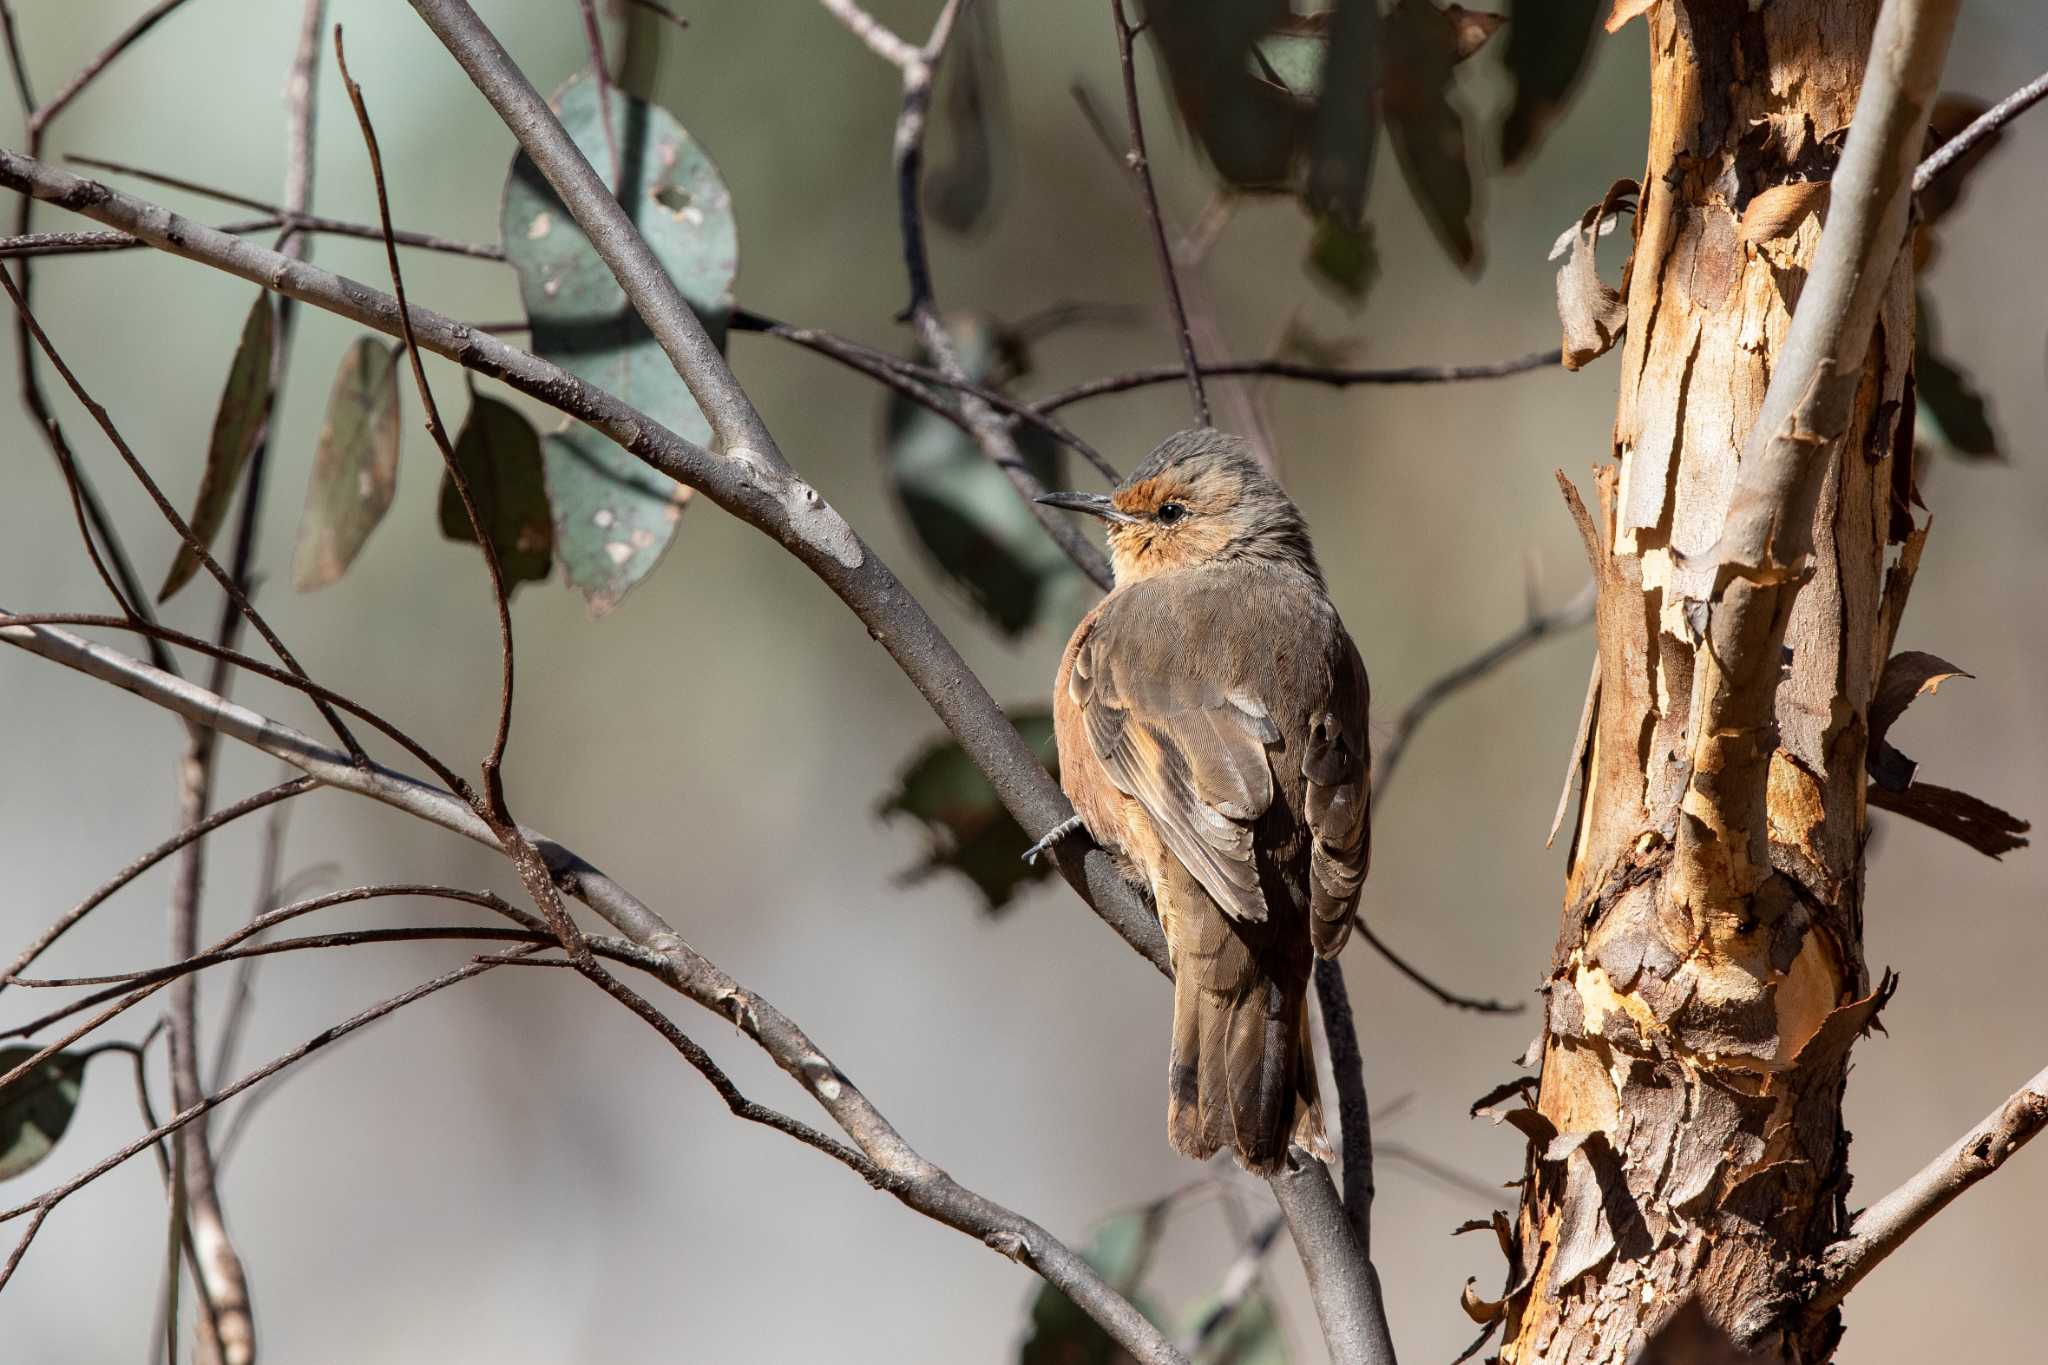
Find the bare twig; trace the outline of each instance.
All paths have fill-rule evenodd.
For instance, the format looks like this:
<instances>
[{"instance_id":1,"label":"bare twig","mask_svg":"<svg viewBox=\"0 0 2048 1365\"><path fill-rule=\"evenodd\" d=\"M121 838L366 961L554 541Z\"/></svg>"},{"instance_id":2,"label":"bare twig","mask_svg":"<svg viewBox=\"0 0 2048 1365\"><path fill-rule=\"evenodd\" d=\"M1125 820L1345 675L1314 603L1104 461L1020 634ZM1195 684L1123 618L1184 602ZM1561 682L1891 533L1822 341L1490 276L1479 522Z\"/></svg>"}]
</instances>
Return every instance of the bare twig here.
<instances>
[{"instance_id":1,"label":"bare twig","mask_svg":"<svg viewBox=\"0 0 2048 1365\"><path fill-rule=\"evenodd\" d=\"M1559 366L1561 352L1555 349L1523 355L1507 361L1464 365L1369 368L1333 367L1276 359L1202 363L1198 370L1205 376L1261 376L1315 383L1341 388L1354 385L1412 385L1497 379ZM1033 402L1032 407L1040 413L1051 413L1079 401L1183 379L1187 371L1178 366L1156 366L1098 378L1064 389Z\"/></svg>"},{"instance_id":2,"label":"bare twig","mask_svg":"<svg viewBox=\"0 0 2048 1365\"><path fill-rule=\"evenodd\" d=\"M238 964L221 1017L213 1062L208 1073L217 1084L230 1073L253 1000L254 977L258 959L252 958ZM274 907L280 895L281 868L289 806L273 805L266 817L251 919L257 918ZM224 1150L216 1148L216 1163L224 1165ZM295 780L310 783L310 779L302 777Z\"/></svg>"},{"instance_id":3,"label":"bare twig","mask_svg":"<svg viewBox=\"0 0 2048 1365\"><path fill-rule=\"evenodd\" d=\"M1591 621L1596 598L1595 585L1589 581L1568 603L1552 611L1532 611L1520 626L1472 657L1433 680L1402 710L1388 741L1374 757L1372 779L1376 814L1408 747L1419 727L1438 706L1466 687L1482 679L1545 638L1580 627Z\"/></svg>"},{"instance_id":4,"label":"bare twig","mask_svg":"<svg viewBox=\"0 0 2048 1365\"><path fill-rule=\"evenodd\" d=\"M1830 1246L1820 1259L1818 1287L1807 1307L1809 1317L1824 1316L1911 1235L1972 1186L1992 1173L2048 1124L2048 1069L2043 1069L2001 1105L1899 1187L1856 1215L1846 1237Z\"/></svg>"},{"instance_id":5,"label":"bare twig","mask_svg":"<svg viewBox=\"0 0 2048 1365\"><path fill-rule=\"evenodd\" d=\"M186 0L161 0L139 16L109 44L96 54L47 102L35 110L29 121L30 135L36 136L95 80L107 67L160 21L182 5Z\"/></svg>"},{"instance_id":6,"label":"bare twig","mask_svg":"<svg viewBox=\"0 0 2048 1365\"><path fill-rule=\"evenodd\" d=\"M2048 73L2023 86L1987 110L1920 163L1913 174L1912 189L1916 195L1925 191L1930 185L1969 153L1971 149L2048 96Z\"/></svg>"},{"instance_id":7,"label":"bare twig","mask_svg":"<svg viewBox=\"0 0 2048 1365\"><path fill-rule=\"evenodd\" d=\"M617 135L611 97L611 81L605 48L594 0L578 0L599 106L601 126L610 164L613 194L622 193L625 182L621 145Z\"/></svg>"},{"instance_id":8,"label":"bare twig","mask_svg":"<svg viewBox=\"0 0 2048 1365\"><path fill-rule=\"evenodd\" d=\"M1134 33L1123 8L1123 0L1109 0L1116 36L1129 134L1129 151L1123 159L1139 185L1148 224L1171 309L1197 426L1211 426L1209 405L1170 246L1167 239L1147 153L1136 81L1133 45Z\"/></svg>"},{"instance_id":9,"label":"bare twig","mask_svg":"<svg viewBox=\"0 0 2048 1365\"><path fill-rule=\"evenodd\" d=\"M1449 990L1404 959L1376 935L1364 918L1360 917L1354 924L1355 932L1398 972L1445 1005L1478 1013L1518 1015L1526 1010L1524 1003L1510 1005L1495 999L1466 996Z\"/></svg>"},{"instance_id":10,"label":"bare twig","mask_svg":"<svg viewBox=\"0 0 2048 1365\"><path fill-rule=\"evenodd\" d=\"M0 1267L0 1288L4 1288L30 1242L54 1208L72 1194L251 1087L351 1033L411 1003L511 960L509 956L478 959L366 1010L330 1028L181 1111L70 1180L52 1188L28 1202L0 1212L0 1223L27 1216L30 1223L4 1267ZM514 950L520 956L534 951L530 945Z\"/></svg>"},{"instance_id":11,"label":"bare twig","mask_svg":"<svg viewBox=\"0 0 2048 1365\"><path fill-rule=\"evenodd\" d=\"M900 70L905 70L923 61L923 55L917 47L905 41L869 14L854 0L820 0L821 5L848 30L868 46L872 52Z\"/></svg>"},{"instance_id":12,"label":"bare twig","mask_svg":"<svg viewBox=\"0 0 2048 1365\"><path fill-rule=\"evenodd\" d=\"M75 924L126 885L171 854L240 817L311 790L316 783L303 776L279 784L211 814L139 856L62 915L16 956L0 977L0 989L15 981L20 973Z\"/></svg>"},{"instance_id":13,"label":"bare twig","mask_svg":"<svg viewBox=\"0 0 2048 1365\"><path fill-rule=\"evenodd\" d=\"M969 1234L1038 1271L1148 1365L1182 1362L1179 1353L1084 1261L1041 1227L962 1187L918 1154L793 1021L689 947L662 917L582 858L541 834L525 832L559 883L645 949L644 962L671 986L736 1024L819 1102L868 1158L896 1182L890 1191L907 1206ZM360 766L287 727L125 655L50 626L0 626L0 640L122 687L192 721L283 759L327 785L365 795L501 851L499 839L468 802L414 778L371 765Z\"/></svg>"}]
</instances>

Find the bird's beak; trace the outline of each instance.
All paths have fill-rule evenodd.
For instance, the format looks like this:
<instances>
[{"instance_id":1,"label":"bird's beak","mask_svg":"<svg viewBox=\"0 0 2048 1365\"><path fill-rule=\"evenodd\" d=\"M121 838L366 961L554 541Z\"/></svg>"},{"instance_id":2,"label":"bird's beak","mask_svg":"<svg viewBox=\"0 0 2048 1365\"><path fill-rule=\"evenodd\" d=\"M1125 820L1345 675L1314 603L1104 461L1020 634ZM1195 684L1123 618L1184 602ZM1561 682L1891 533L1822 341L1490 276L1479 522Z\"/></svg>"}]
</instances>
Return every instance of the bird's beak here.
<instances>
[{"instance_id":1,"label":"bird's beak","mask_svg":"<svg viewBox=\"0 0 2048 1365\"><path fill-rule=\"evenodd\" d=\"M1033 500L1040 504L1092 515L1114 523L1135 523L1138 519L1118 510L1109 496L1097 493L1069 492L1053 492L1038 496Z\"/></svg>"}]
</instances>

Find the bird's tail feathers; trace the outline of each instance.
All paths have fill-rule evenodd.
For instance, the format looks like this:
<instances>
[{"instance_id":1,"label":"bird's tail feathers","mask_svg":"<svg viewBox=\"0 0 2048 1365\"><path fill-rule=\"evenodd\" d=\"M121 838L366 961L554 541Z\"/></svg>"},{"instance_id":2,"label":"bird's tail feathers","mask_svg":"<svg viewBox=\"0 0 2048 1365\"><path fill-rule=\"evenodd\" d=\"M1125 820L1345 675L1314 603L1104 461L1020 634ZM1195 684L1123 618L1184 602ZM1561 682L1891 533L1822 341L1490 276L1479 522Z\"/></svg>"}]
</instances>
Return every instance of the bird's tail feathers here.
<instances>
[{"instance_id":1,"label":"bird's tail feathers","mask_svg":"<svg viewBox=\"0 0 2048 1365\"><path fill-rule=\"evenodd\" d=\"M1228 1147L1247 1170L1263 1174L1279 1170L1292 1143L1327 1161L1330 1155L1307 1027L1306 980L1292 985L1258 977L1243 989L1215 990L1204 959L1190 957L1177 964L1169 1086L1169 1138L1177 1150L1200 1160Z\"/></svg>"}]
</instances>

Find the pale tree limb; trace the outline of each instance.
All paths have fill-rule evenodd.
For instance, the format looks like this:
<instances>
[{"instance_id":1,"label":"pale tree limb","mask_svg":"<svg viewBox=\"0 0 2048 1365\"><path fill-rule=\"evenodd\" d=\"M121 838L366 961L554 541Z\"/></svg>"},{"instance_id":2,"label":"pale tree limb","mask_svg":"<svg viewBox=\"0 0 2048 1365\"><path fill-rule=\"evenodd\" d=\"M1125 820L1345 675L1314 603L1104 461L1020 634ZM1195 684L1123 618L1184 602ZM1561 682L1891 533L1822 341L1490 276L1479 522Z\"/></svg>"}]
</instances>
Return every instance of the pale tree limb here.
<instances>
[{"instance_id":1,"label":"pale tree limb","mask_svg":"<svg viewBox=\"0 0 2048 1365\"><path fill-rule=\"evenodd\" d=\"M1819 1285L1806 1310L1810 1318L1825 1315L1910 1236L1976 1183L1993 1173L2048 1124L2048 1069L2043 1069L2012 1096L1908 1180L1854 1217L1847 1235L1824 1251L1818 1271Z\"/></svg>"},{"instance_id":2,"label":"pale tree limb","mask_svg":"<svg viewBox=\"0 0 2048 1365\"><path fill-rule=\"evenodd\" d=\"M912 1209L976 1238L1036 1271L1075 1302L1139 1360L1151 1365L1185 1365L1180 1354L1079 1256L1040 1226L965 1188L917 1153L793 1021L686 944L664 918L582 858L538 832L521 831L542 855L557 885L586 904L642 948L645 966L690 999L736 1024L815 1099L889 1181L888 1191ZM289 763L327 786L363 795L503 852L503 844L475 809L454 793L374 764L363 765L239 704L105 646L50 626L0 624L0 641L74 668Z\"/></svg>"},{"instance_id":3,"label":"pale tree limb","mask_svg":"<svg viewBox=\"0 0 2048 1365\"><path fill-rule=\"evenodd\" d=\"M1966 156L1970 150L2048 96L2048 74L2043 74L1995 104L1925 159L1915 170L1911 186L1915 194L1924 192L1933 182Z\"/></svg>"}]
</instances>

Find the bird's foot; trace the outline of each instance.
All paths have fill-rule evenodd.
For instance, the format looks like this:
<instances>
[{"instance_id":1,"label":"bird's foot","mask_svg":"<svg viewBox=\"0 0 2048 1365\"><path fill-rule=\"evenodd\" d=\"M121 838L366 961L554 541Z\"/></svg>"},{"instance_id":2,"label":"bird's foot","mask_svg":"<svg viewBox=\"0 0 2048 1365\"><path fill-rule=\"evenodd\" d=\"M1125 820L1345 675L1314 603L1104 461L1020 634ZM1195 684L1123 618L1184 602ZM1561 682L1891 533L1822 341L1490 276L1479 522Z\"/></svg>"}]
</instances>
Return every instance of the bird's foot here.
<instances>
[{"instance_id":1,"label":"bird's foot","mask_svg":"<svg viewBox=\"0 0 2048 1365\"><path fill-rule=\"evenodd\" d=\"M1054 845L1082 828L1084 822L1078 814L1061 822L1048 831L1046 835L1028 849L1022 856L1027 865L1034 864L1040 855L1050 850Z\"/></svg>"}]
</instances>

